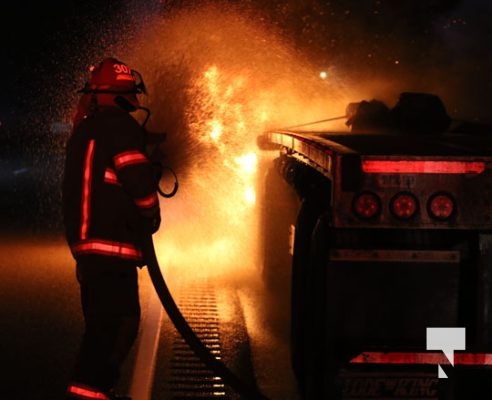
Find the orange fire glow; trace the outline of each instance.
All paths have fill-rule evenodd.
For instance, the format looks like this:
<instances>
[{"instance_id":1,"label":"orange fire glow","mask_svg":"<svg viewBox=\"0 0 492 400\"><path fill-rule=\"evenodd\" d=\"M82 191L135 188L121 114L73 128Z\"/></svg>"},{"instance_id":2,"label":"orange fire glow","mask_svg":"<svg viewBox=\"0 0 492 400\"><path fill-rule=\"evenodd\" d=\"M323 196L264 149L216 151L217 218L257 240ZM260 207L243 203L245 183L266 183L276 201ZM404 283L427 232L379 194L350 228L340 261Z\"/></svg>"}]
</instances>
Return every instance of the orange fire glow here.
<instances>
[{"instance_id":1,"label":"orange fire glow","mask_svg":"<svg viewBox=\"0 0 492 400\"><path fill-rule=\"evenodd\" d=\"M246 78L238 75L223 73L216 65L211 65L198 77L193 87L197 94L193 97L197 102L194 106L188 125L193 137L204 146L205 151L196 167L191 171L185 194L186 198L178 205L184 209L179 222L171 227L172 233L162 240L163 249L158 245L160 257L169 258L165 264L180 265L179 275L183 276L182 266L186 264L190 278L224 277L229 272L236 276L238 271L255 265L256 221L256 189L258 157L255 138L247 129L256 123L253 115L247 113L241 100L245 87ZM258 114L266 118L267 109ZM193 216L193 220L185 222L186 216Z\"/></svg>"},{"instance_id":2,"label":"orange fire glow","mask_svg":"<svg viewBox=\"0 0 492 400\"><path fill-rule=\"evenodd\" d=\"M351 96L340 82L340 75L331 69L326 79L320 79L319 68L300 58L296 49L277 36L274 28L253 20L235 9L211 6L191 8L149 26L139 44L136 65L147 65L148 73L141 67L150 94L155 93L155 103L150 108L157 111L148 122L156 121L156 114L160 112L165 123L171 122L169 142L176 144L170 151L178 164L181 158L186 159L186 171L179 176L180 188L176 196L169 200L162 199L162 227L156 238L156 247L162 267L170 271L167 276L199 278L232 276L236 279L246 272L248 277L261 275L257 254L259 242L257 225L261 207L261 169L271 160L272 154L260 153L255 139L266 130L341 115Z\"/></svg>"}]
</instances>

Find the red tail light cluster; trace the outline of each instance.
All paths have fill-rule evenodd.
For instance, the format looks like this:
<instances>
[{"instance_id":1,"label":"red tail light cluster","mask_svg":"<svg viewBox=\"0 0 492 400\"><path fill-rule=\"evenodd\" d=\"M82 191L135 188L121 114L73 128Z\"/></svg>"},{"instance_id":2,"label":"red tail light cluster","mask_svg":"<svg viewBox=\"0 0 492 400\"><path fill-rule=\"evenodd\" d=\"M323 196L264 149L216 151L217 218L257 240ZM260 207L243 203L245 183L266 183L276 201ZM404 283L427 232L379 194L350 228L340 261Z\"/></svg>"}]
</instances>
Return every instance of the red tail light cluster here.
<instances>
[{"instance_id":1,"label":"red tail light cluster","mask_svg":"<svg viewBox=\"0 0 492 400\"><path fill-rule=\"evenodd\" d=\"M430 196L427 202L427 211L429 216L433 219L441 221L445 221L453 218L456 212L456 204L454 199L449 193L441 192L437 192ZM379 196L373 192L365 191L358 194L354 197L352 205L354 213L361 219L368 220L376 218L379 216L382 210L382 202ZM392 215L397 218L403 220L408 220L415 216L419 211L419 202L416 196L409 192L403 191L394 195L389 202L389 209Z\"/></svg>"},{"instance_id":2,"label":"red tail light cluster","mask_svg":"<svg viewBox=\"0 0 492 400\"><path fill-rule=\"evenodd\" d=\"M430 216L438 220L448 220L455 214L456 208L455 202L453 198L450 194L444 192L440 192L432 195L429 199L427 205L427 210Z\"/></svg>"},{"instance_id":3,"label":"red tail light cluster","mask_svg":"<svg viewBox=\"0 0 492 400\"><path fill-rule=\"evenodd\" d=\"M375 193L371 192L362 192L355 196L353 202L353 209L355 213L359 218L364 219L371 219L376 217L380 214L381 210L381 201L379 197Z\"/></svg>"},{"instance_id":4,"label":"red tail light cluster","mask_svg":"<svg viewBox=\"0 0 492 400\"><path fill-rule=\"evenodd\" d=\"M417 198L412 194L408 192L400 192L395 195L390 201L390 211L396 218L401 219L409 219L413 217L417 212L419 208Z\"/></svg>"}]
</instances>

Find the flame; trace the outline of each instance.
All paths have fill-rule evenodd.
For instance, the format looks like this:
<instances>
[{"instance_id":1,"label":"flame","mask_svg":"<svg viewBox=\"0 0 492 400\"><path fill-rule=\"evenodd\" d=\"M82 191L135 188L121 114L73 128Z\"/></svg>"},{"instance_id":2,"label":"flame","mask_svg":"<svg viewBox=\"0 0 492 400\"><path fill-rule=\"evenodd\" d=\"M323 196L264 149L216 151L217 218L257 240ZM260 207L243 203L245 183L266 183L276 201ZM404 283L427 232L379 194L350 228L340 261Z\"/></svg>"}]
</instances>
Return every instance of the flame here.
<instances>
[{"instance_id":1,"label":"flame","mask_svg":"<svg viewBox=\"0 0 492 400\"><path fill-rule=\"evenodd\" d=\"M252 182L256 180L257 165L258 159L257 153L251 152L242 155L235 158L235 161L238 166L238 174L243 177L244 191L244 198L247 204L255 205L256 199L256 190Z\"/></svg>"},{"instance_id":2,"label":"flame","mask_svg":"<svg viewBox=\"0 0 492 400\"><path fill-rule=\"evenodd\" d=\"M202 79L197 82L196 87L204 92L199 98L204 100L200 105L201 110L200 116L208 116L203 123L198 125L198 130L196 134L204 143L214 146L221 156L221 163L235 176L236 190L243 194L243 202L248 205L255 205L256 193L254 184L256 177L257 154L247 147L251 142L246 140L248 121L255 117L251 115L246 116L244 111L245 105L240 102L242 93L246 90L247 81L246 76L222 73L216 65L211 65L202 73ZM262 121L267 118L266 110L262 110L260 114ZM203 133L199 129L204 129Z\"/></svg>"},{"instance_id":3,"label":"flame","mask_svg":"<svg viewBox=\"0 0 492 400\"><path fill-rule=\"evenodd\" d=\"M210 126L210 132L209 134L212 141L216 143L219 143L221 137L223 132L223 128L221 122L217 120L211 120L208 125Z\"/></svg>"},{"instance_id":4,"label":"flame","mask_svg":"<svg viewBox=\"0 0 492 400\"><path fill-rule=\"evenodd\" d=\"M194 153L195 161L184 190L188 191L179 206L179 210L175 207L178 223L174 224L172 234L159 245L159 255L165 263L179 268L179 276L183 277L183 265L189 266L187 279L196 279L225 276L230 272L236 278L246 269L257 268L256 252L257 240L257 195L256 190L259 154L257 154L256 137L259 124L268 118L267 110L256 107L248 107L246 92L251 96L252 91L248 84L247 76L229 68L221 69L216 65L208 65L195 78L189 89L191 102L187 119L187 126L193 138L200 146ZM192 219L188 224L185 218Z\"/></svg>"}]
</instances>

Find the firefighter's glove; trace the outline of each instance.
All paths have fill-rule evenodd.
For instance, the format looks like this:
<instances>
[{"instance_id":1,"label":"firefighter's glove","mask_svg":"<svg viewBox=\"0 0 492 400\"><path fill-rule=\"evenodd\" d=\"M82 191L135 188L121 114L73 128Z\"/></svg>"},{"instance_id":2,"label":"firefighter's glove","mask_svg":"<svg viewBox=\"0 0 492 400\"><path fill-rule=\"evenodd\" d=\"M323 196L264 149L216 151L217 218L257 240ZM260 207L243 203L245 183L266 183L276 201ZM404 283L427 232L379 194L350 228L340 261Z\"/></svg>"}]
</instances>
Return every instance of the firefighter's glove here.
<instances>
[{"instance_id":1,"label":"firefighter's glove","mask_svg":"<svg viewBox=\"0 0 492 400\"><path fill-rule=\"evenodd\" d=\"M142 230L147 234L153 234L158 231L159 228L161 223L161 219L160 214L156 214L154 217L150 218L142 218Z\"/></svg>"}]
</instances>

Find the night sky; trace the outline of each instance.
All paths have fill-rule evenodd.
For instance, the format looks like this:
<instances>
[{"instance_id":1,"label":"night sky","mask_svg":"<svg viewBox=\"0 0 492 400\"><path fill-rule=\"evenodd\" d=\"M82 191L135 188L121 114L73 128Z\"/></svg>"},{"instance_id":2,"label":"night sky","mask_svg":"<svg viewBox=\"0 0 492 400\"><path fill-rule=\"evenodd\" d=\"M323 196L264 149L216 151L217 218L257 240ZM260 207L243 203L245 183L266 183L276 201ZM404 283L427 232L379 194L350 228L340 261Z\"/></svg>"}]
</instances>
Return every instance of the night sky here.
<instances>
[{"instance_id":1,"label":"night sky","mask_svg":"<svg viewBox=\"0 0 492 400\"><path fill-rule=\"evenodd\" d=\"M244 5L245 8L254 9L259 18L281 30L287 39L296 43L306 57L318 58L321 64L326 60L350 71L355 76L359 75L361 80L367 79L367 73L399 74L397 65L407 73L413 71L419 74L423 67L431 70L434 77L439 77L439 70L453 70L444 79L457 86L464 96L470 96L471 108L480 106L488 101L492 87L490 76L491 65L490 44L492 37L490 26L492 8L488 0L409 0L399 1L385 0L285 1L271 0L267 2L252 0L223 2ZM138 1L99 0L95 1L66 0L65 2L22 0L5 2L2 6L2 66L4 70L0 102L1 106L0 117L3 123L23 118L24 112L33 108L33 102L39 102L48 85L56 89L57 79L73 79L67 68L77 68L77 57L92 48L120 40L128 27L139 23L132 11ZM198 1L165 1L151 0L139 3L157 12L171 13L176 9L184 7L200 7ZM489 118L486 112L477 112L472 118ZM363 69L352 66L363 65Z\"/></svg>"},{"instance_id":2,"label":"night sky","mask_svg":"<svg viewBox=\"0 0 492 400\"><path fill-rule=\"evenodd\" d=\"M41 95L45 86L57 85L56 78L57 72L63 69L67 58L74 57L77 51L84 51L84 46L91 37L91 31L118 9L119 1L90 1L68 0L63 2L45 1L21 0L6 2L2 7L1 17L3 64L4 70L1 95L2 117L15 117L30 107L34 97Z\"/></svg>"}]
</instances>

